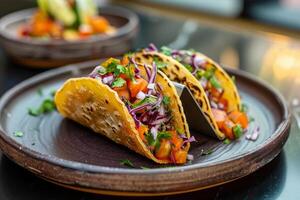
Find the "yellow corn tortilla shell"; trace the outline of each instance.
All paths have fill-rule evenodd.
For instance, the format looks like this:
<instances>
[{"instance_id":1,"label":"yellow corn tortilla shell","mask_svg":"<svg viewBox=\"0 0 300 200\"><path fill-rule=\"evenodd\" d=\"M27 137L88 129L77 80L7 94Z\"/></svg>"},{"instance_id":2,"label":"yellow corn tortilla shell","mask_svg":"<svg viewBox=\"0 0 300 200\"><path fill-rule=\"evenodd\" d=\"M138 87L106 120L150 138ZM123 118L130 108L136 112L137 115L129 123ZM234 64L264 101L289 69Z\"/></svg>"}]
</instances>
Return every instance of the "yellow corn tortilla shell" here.
<instances>
[{"instance_id":1,"label":"yellow corn tortilla shell","mask_svg":"<svg viewBox=\"0 0 300 200\"><path fill-rule=\"evenodd\" d=\"M72 78L66 81L62 87L57 92L55 96L55 102L58 110L63 116L75 121L91 129L95 132L105 136L117 143L121 144L142 155L147 157L157 163L164 164L171 163L167 160L160 160L155 157L140 138L138 132L135 127L135 123L124 103L122 102L117 93L108 86L95 79L86 77L82 78ZM190 134L184 113L183 108L174 86L170 80L163 73L158 72L156 82L161 85L163 95L170 97L170 102L169 107L172 112L173 118L171 122L174 126L179 129L189 138ZM140 64L141 75L145 77L146 73L143 67ZM188 151L190 144L188 144L184 150Z\"/></svg>"},{"instance_id":2,"label":"yellow corn tortilla shell","mask_svg":"<svg viewBox=\"0 0 300 200\"><path fill-rule=\"evenodd\" d=\"M153 62L154 58L160 62L167 64L167 66L161 69L167 76L170 80L186 85L190 90L199 104L208 121L210 122L214 129L217 137L221 140L225 139L224 133L220 131L214 118L211 110L211 106L207 96L200 82L197 78L192 75L189 70L184 67L181 63L171 57L155 51L152 52L144 51L137 52L134 56L136 61L140 63L145 63L149 64ZM212 60L206 56L200 53L196 53L196 55L204 59L210 63L210 67L214 66L216 68L215 75L224 89L224 96L228 101L228 111L239 110L241 105L241 101L236 87L234 83L227 73L216 63Z\"/></svg>"}]
</instances>

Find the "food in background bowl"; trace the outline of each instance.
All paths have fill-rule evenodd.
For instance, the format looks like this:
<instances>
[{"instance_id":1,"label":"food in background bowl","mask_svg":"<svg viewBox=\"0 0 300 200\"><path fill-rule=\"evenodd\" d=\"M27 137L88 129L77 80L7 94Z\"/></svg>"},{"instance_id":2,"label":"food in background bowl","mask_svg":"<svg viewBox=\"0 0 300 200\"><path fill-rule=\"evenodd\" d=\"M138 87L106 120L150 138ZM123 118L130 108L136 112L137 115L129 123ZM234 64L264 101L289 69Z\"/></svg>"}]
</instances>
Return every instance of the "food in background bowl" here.
<instances>
[{"instance_id":1,"label":"food in background bowl","mask_svg":"<svg viewBox=\"0 0 300 200\"><path fill-rule=\"evenodd\" d=\"M19 34L22 37L29 37L43 39L52 39L75 40L85 39L93 35L98 34L113 34L116 32L116 28L111 25L108 20L98 14L98 11L94 1L92 0L38 0L38 10L34 14L30 20L25 24L20 27Z\"/></svg>"}]
</instances>

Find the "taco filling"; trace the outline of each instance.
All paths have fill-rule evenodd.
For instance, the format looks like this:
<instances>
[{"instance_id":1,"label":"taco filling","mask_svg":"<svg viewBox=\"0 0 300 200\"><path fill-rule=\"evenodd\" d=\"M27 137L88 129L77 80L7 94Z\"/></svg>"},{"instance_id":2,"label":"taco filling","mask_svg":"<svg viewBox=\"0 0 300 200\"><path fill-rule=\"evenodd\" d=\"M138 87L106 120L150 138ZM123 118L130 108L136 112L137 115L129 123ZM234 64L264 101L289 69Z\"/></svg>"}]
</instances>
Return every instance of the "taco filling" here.
<instances>
[{"instance_id":1,"label":"taco filling","mask_svg":"<svg viewBox=\"0 0 300 200\"><path fill-rule=\"evenodd\" d=\"M198 80L201 84L209 101L212 113L219 129L225 134L226 138L231 140L239 138L243 134L244 130L248 127L248 119L246 113L236 109L229 108L229 99L224 96L224 92L226 85L222 84L220 79L216 74L217 70L218 70L217 66L208 59L198 54L193 50L174 50L167 47L162 47L159 51L152 43L145 51L156 51L171 57L176 60L184 66ZM163 68L164 66L162 63L161 65Z\"/></svg>"},{"instance_id":2,"label":"taco filling","mask_svg":"<svg viewBox=\"0 0 300 200\"><path fill-rule=\"evenodd\" d=\"M100 81L108 86L113 90L117 92L119 97L126 106L135 123L135 127L139 134L139 136L145 145L158 160L165 160L172 163L185 163L187 158L188 144L194 140L194 137L188 138L184 135L174 126L172 112L169 106L171 99L170 97L164 95L160 84L156 82L157 71L157 67L155 63L150 67L144 64L143 69L139 67L132 58L126 56L121 60L111 58L100 66L97 66L89 76ZM141 72L142 70L146 72L146 76L143 76Z\"/></svg>"}]
</instances>

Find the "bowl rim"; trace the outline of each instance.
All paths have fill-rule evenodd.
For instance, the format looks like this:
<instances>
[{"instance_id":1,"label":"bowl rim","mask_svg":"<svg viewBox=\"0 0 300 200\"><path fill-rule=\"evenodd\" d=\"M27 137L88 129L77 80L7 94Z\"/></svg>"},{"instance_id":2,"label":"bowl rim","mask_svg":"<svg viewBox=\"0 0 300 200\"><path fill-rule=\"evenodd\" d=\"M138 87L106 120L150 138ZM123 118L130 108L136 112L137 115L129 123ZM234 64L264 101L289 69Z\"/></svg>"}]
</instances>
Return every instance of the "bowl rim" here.
<instances>
[{"instance_id":1,"label":"bowl rim","mask_svg":"<svg viewBox=\"0 0 300 200\"><path fill-rule=\"evenodd\" d=\"M29 18L32 14L37 8L30 8L17 11L8 14L0 18L0 38L2 39L11 41L23 44L39 46L58 46L78 45L98 42L118 38L127 34L130 34L130 32L138 27L139 21L137 14L130 10L119 6L111 5L102 5L100 15L110 15L122 18L128 20L128 22L122 26L117 29L116 33L112 35L108 35L102 34L91 36L90 38L83 40L76 40L72 41L62 40L40 40L29 38L24 39L20 37L19 38L14 35L9 33L6 29L6 27L13 23L23 20L25 18Z\"/></svg>"}]
</instances>

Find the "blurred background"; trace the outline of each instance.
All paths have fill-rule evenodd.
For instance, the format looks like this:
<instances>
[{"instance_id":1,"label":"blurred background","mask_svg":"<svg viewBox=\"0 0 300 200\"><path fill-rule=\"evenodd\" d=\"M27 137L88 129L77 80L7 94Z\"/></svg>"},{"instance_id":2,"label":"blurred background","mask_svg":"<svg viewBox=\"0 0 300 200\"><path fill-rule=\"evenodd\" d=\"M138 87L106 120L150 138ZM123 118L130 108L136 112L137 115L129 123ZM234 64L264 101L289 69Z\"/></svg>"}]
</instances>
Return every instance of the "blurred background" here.
<instances>
[{"instance_id":1,"label":"blurred background","mask_svg":"<svg viewBox=\"0 0 300 200\"><path fill-rule=\"evenodd\" d=\"M127 8L138 15L140 22L139 32L132 45L132 50L145 47L151 42L159 46L165 45L177 49L194 49L200 51L225 66L246 71L262 79L280 91L284 96L290 106L294 116L291 134L282 154L274 162L278 167L271 166L262 170L260 175L255 174L251 184L241 190L233 191L220 187L221 194L229 197L223 199L238 199L252 193L258 199L300 199L299 186L300 176L299 172L300 118L300 34L300 0L98 0L101 15L101 7L106 4L111 4ZM3 174L7 174L8 169L12 169L11 173L19 175L10 181L14 184L7 186L7 181L4 183L0 173L0 190L9 191L10 199L26 199L41 199L39 195L47 193L56 194L48 191L49 185L45 183L41 183L23 172L15 173L16 169L8 164L3 168ZM46 70L47 69L29 69L10 60L1 47L0 50L0 95L20 82L30 77ZM36 0L0 0L0 17L15 11L36 6ZM25 175L32 186L30 191L26 183L17 188L16 192L10 188ZM70 194L60 189L57 194ZM235 192L238 198L231 198ZM0 192L0 199L5 194ZM83 199L90 199L81 194ZM264 180L258 181L257 176ZM39 191L34 189L38 185ZM20 198L14 198L18 194ZM57 199L49 197L48 199Z\"/></svg>"}]
</instances>

